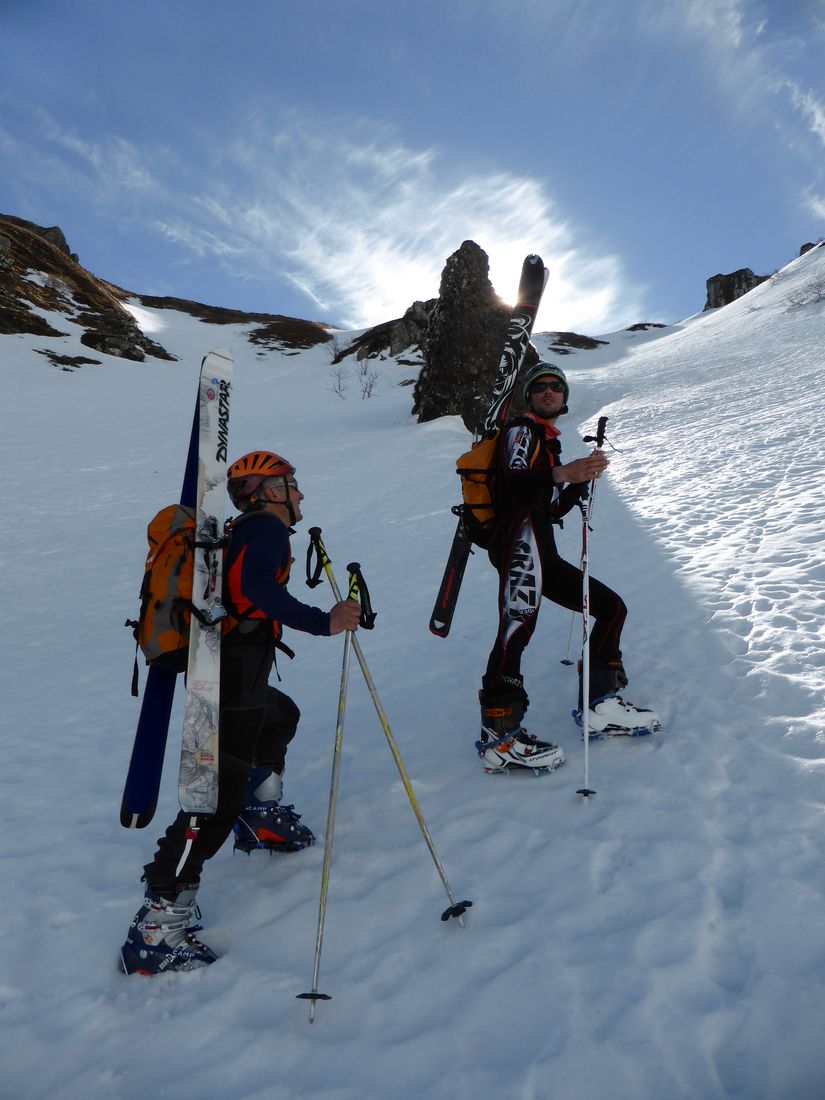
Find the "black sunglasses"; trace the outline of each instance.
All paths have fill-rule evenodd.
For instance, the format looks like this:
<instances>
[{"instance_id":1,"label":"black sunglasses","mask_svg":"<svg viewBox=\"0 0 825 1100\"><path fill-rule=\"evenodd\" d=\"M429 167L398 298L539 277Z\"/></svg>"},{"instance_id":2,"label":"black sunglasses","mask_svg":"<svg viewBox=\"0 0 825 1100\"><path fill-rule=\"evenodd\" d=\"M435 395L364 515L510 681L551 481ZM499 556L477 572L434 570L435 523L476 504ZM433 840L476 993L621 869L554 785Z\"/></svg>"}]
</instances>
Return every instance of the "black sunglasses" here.
<instances>
[{"instance_id":1,"label":"black sunglasses","mask_svg":"<svg viewBox=\"0 0 825 1100\"><path fill-rule=\"evenodd\" d=\"M537 381L530 386L530 393L541 393L548 389L557 393L563 393L565 388L562 382L556 381Z\"/></svg>"}]
</instances>

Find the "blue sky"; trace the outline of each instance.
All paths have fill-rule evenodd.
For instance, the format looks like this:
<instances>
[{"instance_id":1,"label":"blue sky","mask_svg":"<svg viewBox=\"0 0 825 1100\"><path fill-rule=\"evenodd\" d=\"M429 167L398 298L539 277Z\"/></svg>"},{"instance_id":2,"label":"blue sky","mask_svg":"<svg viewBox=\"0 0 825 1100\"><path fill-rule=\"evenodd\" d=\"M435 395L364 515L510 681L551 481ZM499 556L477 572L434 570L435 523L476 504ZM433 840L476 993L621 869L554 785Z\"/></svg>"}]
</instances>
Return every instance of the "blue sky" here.
<instances>
[{"instance_id":1,"label":"blue sky","mask_svg":"<svg viewBox=\"0 0 825 1100\"><path fill-rule=\"evenodd\" d=\"M487 250L496 291L511 301L523 255L538 250L552 272L537 327L599 333L642 320L677 321L702 308L707 276L745 266L767 275L825 231L825 0L439 0L246 0L232 5L214 0L0 0L0 211L63 228L85 267L140 294L171 294L240 309L285 313L359 328L398 316L414 299L434 296L445 258L469 237Z\"/></svg>"}]
</instances>

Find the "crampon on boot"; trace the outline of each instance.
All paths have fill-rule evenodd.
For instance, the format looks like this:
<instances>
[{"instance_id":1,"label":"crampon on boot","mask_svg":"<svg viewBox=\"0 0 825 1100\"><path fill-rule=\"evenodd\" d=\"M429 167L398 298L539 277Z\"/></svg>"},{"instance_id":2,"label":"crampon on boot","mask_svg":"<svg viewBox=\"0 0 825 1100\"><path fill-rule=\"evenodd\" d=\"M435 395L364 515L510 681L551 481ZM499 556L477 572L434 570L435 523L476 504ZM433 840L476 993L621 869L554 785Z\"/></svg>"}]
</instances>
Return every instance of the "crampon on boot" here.
<instances>
[{"instance_id":1,"label":"crampon on boot","mask_svg":"<svg viewBox=\"0 0 825 1100\"><path fill-rule=\"evenodd\" d=\"M121 949L120 969L126 974L139 974L149 976L168 972L193 970L214 963L218 956L194 935L203 927L196 922L201 916L195 901L197 885L185 885L179 888L175 901L162 897L147 885L144 901L131 923L126 941Z\"/></svg>"},{"instance_id":2,"label":"crampon on boot","mask_svg":"<svg viewBox=\"0 0 825 1100\"><path fill-rule=\"evenodd\" d=\"M554 744L541 741L520 724L528 703L523 690L506 695L496 695L482 690L479 694L481 709L481 731L480 740L476 742L476 748L486 773L522 771L527 768L537 774L554 770L563 764L565 758L561 749Z\"/></svg>"}]
</instances>

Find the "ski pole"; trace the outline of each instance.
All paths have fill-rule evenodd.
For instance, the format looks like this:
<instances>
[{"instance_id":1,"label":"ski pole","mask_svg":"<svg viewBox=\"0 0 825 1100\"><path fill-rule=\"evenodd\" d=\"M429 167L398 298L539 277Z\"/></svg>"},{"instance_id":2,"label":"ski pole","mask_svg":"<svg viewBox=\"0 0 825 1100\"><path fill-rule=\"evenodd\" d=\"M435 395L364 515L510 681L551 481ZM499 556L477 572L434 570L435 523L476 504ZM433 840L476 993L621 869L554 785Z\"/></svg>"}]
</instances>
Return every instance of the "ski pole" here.
<instances>
[{"instance_id":1,"label":"ski pole","mask_svg":"<svg viewBox=\"0 0 825 1100\"><path fill-rule=\"evenodd\" d=\"M589 557L588 534L595 494L596 477L590 483L587 506L583 513L582 544L581 566L583 577L582 610L583 635L582 640L582 724L584 751L584 776L583 787L576 792L586 799L597 792L589 788L589 674L590 670L589 623ZM596 437L584 437L584 442L595 442L598 449L603 445L606 425L608 418L604 415L598 419Z\"/></svg>"},{"instance_id":2,"label":"ski pole","mask_svg":"<svg viewBox=\"0 0 825 1100\"><path fill-rule=\"evenodd\" d=\"M306 999L310 1001L309 1022L314 1023L316 1001L332 999L330 995L317 992L322 945L324 932L335 819L336 814L345 711L352 643L352 632L346 631L345 636L334 747L324 851L311 992L297 995L297 999ZM358 599L357 575L351 568L348 598Z\"/></svg>"},{"instance_id":3,"label":"ski pole","mask_svg":"<svg viewBox=\"0 0 825 1100\"><path fill-rule=\"evenodd\" d=\"M575 620L575 612L572 612L571 615L566 652L565 658L561 660L561 664L568 666L572 665L574 663L570 658L570 653L572 641L573 628Z\"/></svg>"},{"instance_id":4,"label":"ski pole","mask_svg":"<svg viewBox=\"0 0 825 1100\"><path fill-rule=\"evenodd\" d=\"M449 884L441 861L437 853L407 772L391 730L384 710L357 637L353 636L352 645L404 787L426 844L451 905L440 915L443 922L455 917L464 928L463 913L472 906L472 901L457 902ZM341 597L328 554L321 538L321 528L315 527L309 529L310 542L307 554L307 583L311 588L320 583L320 572L325 572L336 600L340 601ZM313 552L317 557L317 563L313 572L310 567ZM359 581L364 584L359 569Z\"/></svg>"}]
</instances>

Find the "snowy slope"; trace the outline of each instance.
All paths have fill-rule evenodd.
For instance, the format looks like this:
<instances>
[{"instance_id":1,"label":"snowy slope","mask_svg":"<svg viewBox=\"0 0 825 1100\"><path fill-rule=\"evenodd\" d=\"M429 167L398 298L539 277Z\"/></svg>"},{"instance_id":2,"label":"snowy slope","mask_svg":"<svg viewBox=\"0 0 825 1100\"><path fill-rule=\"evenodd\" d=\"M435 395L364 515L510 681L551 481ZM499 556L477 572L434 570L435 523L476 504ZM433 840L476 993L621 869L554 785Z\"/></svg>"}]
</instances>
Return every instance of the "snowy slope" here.
<instances>
[{"instance_id":1,"label":"snowy slope","mask_svg":"<svg viewBox=\"0 0 825 1100\"><path fill-rule=\"evenodd\" d=\"M532 731L562 743L569 763L545 780L483 776L473 752L478 684L495 628L495 575L481 555L470 564L451 637L436 640L425 629L453 527L454 461L468 437L456 417L418 426L410 418L409 367L381 361L376 396L362 401L354 369L344 401L333 393L327 349L280 356L253 348L238 327L210 326L173 311L139 310L143 328L181 358L179 363L107 361L72 372L54 370L34 347L79 353L77 338L0 337L9 402L0 444L4 474L2 729L5 765L0 775L0 852L5 908L0 934L0 1095L20 1100L44 1097L309 1098L496 1098L654 1100L820 1099L825 1093L822 1021L825 1008L825 734L823 730L823 504L819 406L825 303L791 304L825 279L825 247L806 254L736 304L659 332L610 334L606 347L565 357L574 392L563 436L567 457L585 452L577 437L604 413L617 454L596 495L591 570L622 593L631 610L623 645L634 699L657 706L666 728L656 739L592 745L590 779L599 797L581 803L581 745L569 714L576 688L564 658L571 617L547 605L525 659ZM299 994L310 988L322 846L287 858L233 857L230 845L208 866L200 898L207 942L224 956L207 971L149 981L121 977L114 957L141 895L140 869L177 806L172 752L156 821L143 834L121 830L116 817L138 704L128 696L132 649L122 621L135 610L147 518L177 494L200 356L216 345L230 346L237 362L230 452L273 447L297 463L307 518L295 538L295 594L326 607L332 598L301 584L307 527L320 525L340 580L350 559L361 560L380 617L361 642L455 895L475 900L464 929L438 920L447 900L422 840L367 693L353 661L320 989L332 994L310 1028ZM286 793L321 837L326 811L342 641L289 635L298 658L281 662L282 685L302 707L302 729L289 754ZM576 561L580 534L572 517L560 539L564 554Z\"/></svg>"}]
</instances>

